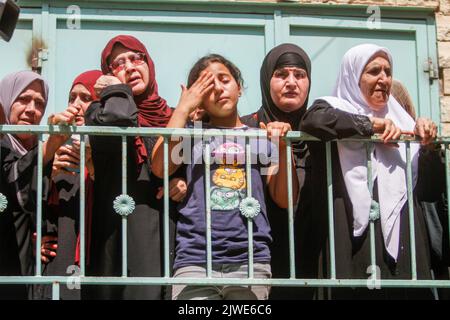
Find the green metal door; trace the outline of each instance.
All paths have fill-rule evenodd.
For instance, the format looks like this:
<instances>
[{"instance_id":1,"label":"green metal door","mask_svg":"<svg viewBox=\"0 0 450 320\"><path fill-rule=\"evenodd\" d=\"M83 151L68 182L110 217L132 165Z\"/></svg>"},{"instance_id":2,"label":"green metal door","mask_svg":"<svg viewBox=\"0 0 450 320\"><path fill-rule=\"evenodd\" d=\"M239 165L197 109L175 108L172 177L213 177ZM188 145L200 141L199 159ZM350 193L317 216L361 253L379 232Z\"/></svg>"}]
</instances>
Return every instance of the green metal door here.
<instances>
[{"instance_id":1,"label":"green metal door","mask_svg":"<svg viewBox=\"0 0 450 320\"><path fill-rule=\"evenodd\" d=\"M180 84L185 82L190 68L197 59L208 53L220 53L232 61L242 70L245 83L245 91L239 105L240 114L245 114L254 111L260 106L259 69L265 55L274 45L286 42L293 42L303 47L313 60L312 88L310 101L317 97L330 94L335 80L342 56L346 50L359 43L371 42L390 48L394 58L394 77L402 81L409 89L419 114L430 117L439 122L440 117L438 81L430 79L430 73L424 71L424 63L430 60L436 66L437 55L435 22L431 11L400 9L382 9L380 29L370 30L367 25L368 15L365 7L307 6L280 4L247 4L216 2L171 1L167 2L145 0L139 3L133 1L111 2L99 0L95 2L80 1L73 3L61 1L48 3L37 1L21 1L30 7L23 8L19 25L10 43L0 43L0 55L7 58L0 71L0 77L12 71L27 68L27 55L32 39L45 41L47 51L42 52L39 60L43 74L49 81L51 89L48 113L63 110L67 104L68 91L75 76L86 70L100 67L100 53L107 41L117 34L131 34L140 39L147 47L155 63L157 79L161 96L167 99L171 106L176 106L180 92ZM68 22L72 17L67 7L76 4L81 10L80 28L73 28Z\"/></svg>"}]
</instances>

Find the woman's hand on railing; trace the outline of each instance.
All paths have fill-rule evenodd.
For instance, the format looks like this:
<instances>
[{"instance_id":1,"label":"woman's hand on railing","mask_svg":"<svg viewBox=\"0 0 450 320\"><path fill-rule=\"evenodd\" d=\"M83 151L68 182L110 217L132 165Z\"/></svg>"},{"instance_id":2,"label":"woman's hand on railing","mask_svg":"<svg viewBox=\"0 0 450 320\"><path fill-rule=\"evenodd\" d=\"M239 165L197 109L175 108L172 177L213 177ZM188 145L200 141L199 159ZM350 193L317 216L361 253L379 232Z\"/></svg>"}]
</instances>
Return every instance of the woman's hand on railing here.
<instances>
[{"instance_id":1,"label":"woman's hand on railing","mask_svg":"<svg viewBox=\"0 0 450 320\"><path fill-rule=\"evenodd\" d=\"M260 122L260 128L267 131L267 135L269 139L273 140L274 138L277 139L281 138L285 136L286 136L287 132L292 130L292 129L289 123L274 121L276 122L271 122L267 124L267 125L262 122ZM281 146L285 146L286 144L284 139L280 139L279 144Z\"/></svg>"},{"instance_id":2,"label":"woman's hand on railing","mask_svg":"<svg viewBox=\"0 0 450 320\"><path fill-rule=\"evenodd\" d=\"M47 263L51 261L55 256L56 258L57 253L56 253L58 245L57 244L57 236L50 235L46 235L42 237L41 244L41 259L42 263ZM33 233L32 239L33 245L33 253L35 257L36 255L36 241L37 233Z\"/></svg>"},{"instance_id":3,"label":"woman's hand on railing","mask_svg":"<svg viewBox=\"0 0 450 320\"><path fill-rule=\"evenodd\" d=\"M75 176L77 173L75 170L79 169L80 157L80 148L73 145L64 145L59 148L56 152L53 162L52 173L52 178L60 174L63 174Z\"/></svg>"},{"instance_id":4,"label":"woman's hand on railing","mask_svg":"<svg viewBox=\"0 0 450 320\"><path fill-rule=\"evenodd\" d=\"M385 118L369 117L370 121L371 121L373 130L375 134L381 134L380 138L386 145L389 140L395 140L399 139L402 133L403 133L401 129L395 125L393 121L390 119ZM398 144L394 143L388 144L392 146L398 147Z\"/></svg>"},{"instance_id":5,"label":"woman's hand on railing","mask_svg":"<svg viewBox=\"0 0 450 320\"><path fill-rule=\"evenodd\" d=\"M122 83L117 77L110 75L104 75L100 77L99 77L94 86L94 89L98 97L100 97L101 93L105 88L109 86L118 84L122 84Z\"/></svg>"},{"instance_id":6,"label":"woman's hand on railing","mask_svg":"<svg viewBox=\"0 0 450 320\"><path fill-rule=\"evenodd\" d=\"M185 198L187 191L187 185L185 180L181 178L174 178L169 181L169 196L172 200L176 202L180 202ZM165 188L161 187L158 192L156 196L157 199L161 199L163 197L164 193L164 189Z\"/></svg>"},{"instance_id":7,"label":"woman's hand on railing","mask_svg":"<svg viewBox=\"0 0 450 320\"><path fill-rule=\"evenodd\" d=\"M81 106L69 106L65 111L52 115L48 119L48 125L67 125L74 124L76 117L81 110ZM44 149L44 164L51 160L55 154L55 153L70 137L70 135L64 134L51 134L45 144Z\"/></svg>"},{"instance_id":8,"label":"woman's hand on railing","mask_svg":"<svg viewBox=\"0 0 450 320\"><path fill-rule=\"evenodd\" d=\"M427 145L434 141L436 139L437 135L437 126L431 119L423 118L419 118L416 120L416 124L414 130L414 134L419 137L421 138L421 144L423 145Z\"/></svg>"}]
</instances>

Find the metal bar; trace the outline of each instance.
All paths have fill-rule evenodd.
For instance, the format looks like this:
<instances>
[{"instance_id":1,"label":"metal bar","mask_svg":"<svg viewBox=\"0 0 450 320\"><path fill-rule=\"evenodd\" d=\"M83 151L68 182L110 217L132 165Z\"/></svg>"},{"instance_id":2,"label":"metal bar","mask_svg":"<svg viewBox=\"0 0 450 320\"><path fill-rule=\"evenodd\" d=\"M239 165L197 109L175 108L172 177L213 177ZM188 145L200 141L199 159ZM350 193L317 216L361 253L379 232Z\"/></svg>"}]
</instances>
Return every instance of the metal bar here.
<instances>
[{"instance_id":1,"label":"metal bar","mask_svg":"<svg viewBox=\"0 0 450 320\"><path fill-rule=\"evenodd\" d=\"M377 270L376 265L376 256L375 233L375 221L370 218L370 246L371 264L371 268L372 280L379 275L376 274ZM373 143L366 143L367 161L367 173L368 187L370 194L372 200L373 198L373 188L372 165L373 167L372 158L372 152L374 148Z\"/></svg>"},{"instance_id":2,"label":"metal bar","mask_svg":"<svg viewBox=\"0 0 450 320\"><path fill-rule=\"evenodd\" d=\"M450 170L449 166L450 160L450 152L449 145L447 142L445 145L445 165L446 179L447 195L447 211L450 210ZM450 231L450 214L448 214L448 216L449 222L448 220L449 228L449 233ZM449 242L450 240L450 234L449 236Z\"/></svg>"},{"instance_id":3,"label":"metal bar","mask_svg":"<svg viewBox=\"0 0 450 320\"><path fill-rule=\"evenodd\" d=\"M5 133L27 133L36 134L40 133L53 134L87 134L103 136L166 136L170 137L174 134L183 135L200 138L217 136L254 137L258 137L262 136L261 130L239 131L228 129L219 129L202 131L197 129L161 128L133 127L122 128L107 126L59 126L37 125L0 125L0 132ZM320 139L299 131L289 131L286 135L286 139L293 141L320 141ZM368 138L353 137L344 139L338 141L362 142L366 141L377 142L383 142L377 134L374 137ZM400 142L409 141L420 144L420 140L414 139L408 139L406 135L399 140L391 140L391 142ZM440 137L433 143L450 143L450 137Z\"/></svg>"},{"instance_id":4,"label":"metal bar","mask_svg":"<svg viewBox=\"0 0 450 320\"><path fill-rule=\"evenodd\" d=\"M122 215L122 277L127 277L127 262L128 258L127 253L127 217ZM127 194L127 137L122 135L122 194L125 195Z\"/></svg>"},{"instance_id":5,"label":"metal bar","mask_svg":"<svg viewBox=\"0 0 450 320\"><path fill-rule=\"evenodd\" d=\"M247 219L248 227L248 255L249 259L248 270L248 278L254 278L254 256L253 233L253 221L252 217ZM249 142L249 137L245 138L246 152L246 163L247 193L247 197L252 197L252 180L251 173L252 175L251 166L251 146Z\"/></svg>"},{"instance_id":6,"label":"metal bar","mask_svg":"<svg viewBox=\"0 0 450 320\"><path fill-rule=\"evenodd\" d=\"M334 219L333 196L332 174L331 151L331 142L326 142L326 159L327 181L327 192L328 207L329 229L329 240L330 252L331 274L331 279L336 279L336 269L335 252L334 229Z\"/></svg>"},{"instance_id":7,"label":"metal bar","mask_svg":"<svg viewBox=\"0 0 450 320\"><path fill-rule=\"evenodd\" d=\"M60 300L60 283L58 282L53 282L52 285L52 300Z\"/></svg>"},{"instance_id":8,"label":"metal bar","mask_svg":"<svg viewBox=\"0 0 450 320\"><path fill-rule=\"evenodd\" d=\"M169 249L170 251L169 242L169 144L168 137L164 137L164 277L170 277L170 260Z\"/></svg>"},{"instance_id":9,"label":"metal bar","mask_svg":"<svg viewBox=\"0 0 450 320\"><path fill-rule=\"evenodd\" d=\"M415 229L414 216L414 202L412 186L412 171L411 158L411 154L410 141L405 141L406 147L407 171L407 185L408 207L409 214L410 236L411 262L412 280L417 280L416 254Z\"/></svg>"},{"instance_id":10,"label":"metal bar","mask_svg":"<svg viewBox=\"0 0 450 320\"><path fill-rule=\"evenodd\" d=\"M80 229L79 233L80 237L80 275L85 277L85 174L86 176L85 167L86 146L85 139L85 135L81 135L80 138L80 188L79 192L80 202Z\"/></svg>"},{"instance_id":11,"label":"metal bar","mask_svg":"<svg viewBox=\"0 0 450 320\"><path fill-rule=\"evenodd\" d=\"M163 128L133 127L121 128L104 126L69 126L25 125L0 125L0 132L7 133L28 133L35 134L39 133L54 134L88 134L102 136L165 136L170 137L175 134L176 135L190 136L197 138L220 136L251 137L258 137L262 136L261 130L239 131L228 129L219 129L202 131L197 129ZM297 131L291 131L287 133L287 139L319 141L317 138ZM359 138L354 140L362 141Z\"/></svg>"},{"instance_id":12,"label":"metal bar","mask_svg":"<svg viewBox=\"0 0 450 320\"><path fill-rule=\"evenodd\" d=\"M288 195L288 211L289 245L290 269L290 278L292 279L296 277L295 256L294 228L294 220L293 203L292 176L293 178L292 167L292 152L291 141L287 139L286 144L287 170L287 174L288 180L287 184L288 188L287 197Z\"/></svg>"},{"instance_id":13,"label":"metal bar","mask_svg":"<svg viewBox=\"0 0 450 320\"><path fill-rule=\"evenodd\" d=\"M178 277L174 278L152 277L129 277L125 278L119 277L80 277L80 285L161 285L186 284L199 286L210 285L262 285L298 287L367 287L367 279L289 279L273 278L269 279L257 278L252 279L244 278L186 278ZM450 288L450 280L394 280L387 279L379 281L382 287L402 288ZM0 277L0 283L5 284L51 284L54 282L64 283L74 280L69 277L55 276L44 276L40 277L30 276L15 276L13 277Z\"/></svg>"},{"instance_id":14,"label":"metal bar","mask_svg":"<svg viewBox=\"0 0 450 320\"><path fill-rule=\"evenodd\" d=\"M211 231L211 214L210 191L211 188L210 183L210 157L211 153L210 148L210 140L206 138L204 148L205 174L205 182L206 216L206 242L207 274L207 278L212 278L212 252Z\"/></svg>"},{"instance_id":15,"label":"metal bar","mask_svg":"<svg viewBox=\"0 0 450 320\"><path fill-rule=\"evenodd\" d=\"M43 135L38 133L38 148L37 171L38 178L37 181L37 196L36 203L37 203L36 230L36 276L42 276L41 251L42 227L42 194L43 172Z\"/></svg>"}]
</instances>

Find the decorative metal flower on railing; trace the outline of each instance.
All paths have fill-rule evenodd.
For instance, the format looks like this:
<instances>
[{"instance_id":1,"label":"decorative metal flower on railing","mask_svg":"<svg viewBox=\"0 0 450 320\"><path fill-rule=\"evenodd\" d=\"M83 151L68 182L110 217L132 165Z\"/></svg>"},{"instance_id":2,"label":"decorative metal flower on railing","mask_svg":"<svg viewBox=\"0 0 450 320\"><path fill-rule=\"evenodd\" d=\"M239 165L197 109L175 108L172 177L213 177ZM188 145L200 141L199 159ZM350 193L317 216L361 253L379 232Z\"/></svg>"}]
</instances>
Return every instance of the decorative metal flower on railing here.
<instances>
[{"instance_id":1,"label":"decorative metal flower on railing","mask_svg":"<svg viewBox=\"0 0 450 320\"><path fill-rule=\"evenodd\" d=\"M246 217L246 218L253 219L260 213L261 208L260 204L257 199L256 199L252 197L248 197L244 199L241 202L239 207L242 215Z\"/></svg>"},{"instance_id":2,"label":"decorative metal flower on railing","mask_svg":"<svg viewBox=\"0 0 450 320\"><path fill-rule=\"evenodd\" d=\"M116 212L117 213L122 216L127 216L131 214L135 209L135 202L133 198L125 194L124 194L117 196L113 202L113 207Z\"/></svg>"},{"instance_id":3,"label":"decorative metal flower on railing","mask_svg":"<svg viewBox=\"0 0 450 320\"><path fill-rule=\"evenodd\" d=\"M6 196L1 193L0 194L0 212L4 212L6 210L8 203Z\"/></svg>"},{"instance_id":4,"label":"decorative metal flower on railing","mask_svg":"<svg viewBox=\"0 0 450 320\"><path fill-rule=\"evenodd\" d=\"M374 200L373 199L371 205L370 209L369 218L371 221L375 221L379 219L380 217L380 208L379 203Z\"/></svg>"}]
</instances>

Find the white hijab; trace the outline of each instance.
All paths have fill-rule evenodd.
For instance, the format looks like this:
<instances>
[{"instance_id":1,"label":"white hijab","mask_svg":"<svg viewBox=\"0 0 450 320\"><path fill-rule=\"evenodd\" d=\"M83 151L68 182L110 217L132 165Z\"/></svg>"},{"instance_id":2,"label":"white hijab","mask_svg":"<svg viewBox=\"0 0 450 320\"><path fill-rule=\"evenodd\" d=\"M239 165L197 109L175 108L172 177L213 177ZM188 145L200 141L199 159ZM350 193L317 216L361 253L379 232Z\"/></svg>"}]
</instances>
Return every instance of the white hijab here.
<instances>
[{"instance_id":1,"label":"white hijab","mask_svg":"<svg viewBox=\"0 0 450 320\"><path fill-rule=\"evenodd\" d=\"M372 175L374 183L377 183L382 231L387 252L396 260L398 256L400 233L400 213L407 200L406 159L406 147L401 142L399 149L386 146L382 143L376 143L372 155ZM395 125L403 130L414 131L415 122L412 118L391 95L385 108L378 112L370 109L360 90L359 83L360 78L367 63L376 53L383 52L387 55L392 69L393 63L388 49L371 44L363 44L351 48L344 56L332 97L323 97L318 99L326 100L331 106L344 111L355 114L391 119ZM364 143L354 142L337 142L341 168L346 188L352 204L354 222L353 227L353 236L361 236L369 224L369 216L372 199L368 188L367 163L366 147ZM412 174L413 188L417 180L417 171L419 146L411 143Z\"/></svg>"}]
</instances>

